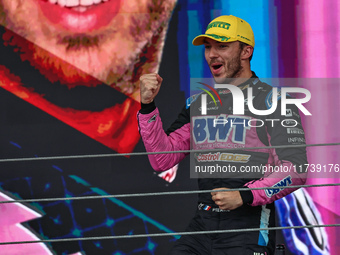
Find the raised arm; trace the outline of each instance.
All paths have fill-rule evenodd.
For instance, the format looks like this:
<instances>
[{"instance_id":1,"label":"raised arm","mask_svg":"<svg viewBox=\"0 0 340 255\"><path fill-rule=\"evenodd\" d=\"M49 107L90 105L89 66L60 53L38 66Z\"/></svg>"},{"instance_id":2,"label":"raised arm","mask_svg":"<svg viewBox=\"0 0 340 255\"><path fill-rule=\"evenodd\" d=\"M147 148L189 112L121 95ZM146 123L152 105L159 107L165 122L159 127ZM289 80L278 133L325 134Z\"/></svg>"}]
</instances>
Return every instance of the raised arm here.
<instances>
[{"instance_id":1,"label":"raised arm","mask_svg":"<svg viewBox=\"0 0 340 255\"><path fill-rule=\"evenodd\" d=\"M177 151L190 149L190 121L189 110L185 108L182 110L177 119L165 133L163 127L159 112L155 104L154 99L158 93L163 79L157 74L146 74L140 77L141 97L141 109L138 113L137 118L138 118L139 130L147 152ZM157 171L164 171L172 167L181 161L188 153L169 153L167 154L154 154L148 155L152 167Z\"/></svg>"}]
</instances>

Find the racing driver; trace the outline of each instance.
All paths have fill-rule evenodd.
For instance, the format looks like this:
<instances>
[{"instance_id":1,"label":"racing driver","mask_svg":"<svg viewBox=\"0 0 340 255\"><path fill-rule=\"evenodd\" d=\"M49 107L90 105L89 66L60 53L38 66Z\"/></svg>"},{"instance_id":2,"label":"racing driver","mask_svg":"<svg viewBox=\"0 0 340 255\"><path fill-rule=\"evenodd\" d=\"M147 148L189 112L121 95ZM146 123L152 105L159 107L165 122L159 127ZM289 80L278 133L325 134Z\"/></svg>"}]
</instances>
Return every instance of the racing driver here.
<instances>
[{"instance_id":1,"label":"racing driver","mask_svg":"<svg viewBox=\"0 0 340 255\"><path fill-rule=\"evenodd\" d=\"M239 170L247 166L267 167L274 166L280 167L278 171L266 171L257 176L233 173L212 174L199 176L198 181L199 188L208 192L198 194L198 210L185 231L207 231L249 228L267 228L275 225L275 208L273 202L293 192L296 188L280 188L292 185L303 185L306 180L306 174L301 168L307 161L305 147L291 146L305 143L304 132L300 122L298 107L291 105L287 107L285 115L281 115L281 103L280 94L274 91L273 87L261 81L249 67L255 44L253 30L247 22L237 17L231 15L217 17L209 23L205 33L194 38L193 45L205 45L205 58L210 68L214 81L218 84L227 84L236 86L246 99L251 92L251 97L244 105L244 114L233 114L233 94L231 90L217 89L218 102L214 105L211 97L207 96L207 91L189 98L185 107L167 131L163 130L160 115L154 100L160 89L163 79L156 73L145 74L140 77L141 99L141 109L138 114L139 129L147 152L194 150L194 162L201 167L220 164L220 168L230 166ZM183 235L175 244L169 254L240 254L244 255L265 254L274 254L275 246L275 231L261 230L257 231ZM150 154L149 159L152 166L156 171L164 171L180 162L189 153L175 153L171 154ZM268 110L269 114L257 116L253 113L252 108L263 111ZM206 100L206 113L203 112L202 97ZM211 149L210 153L196 151L201 149ZM273 189L252 189L250 188L273 187ZM225 191L237 188L246 188L241 191L237 190Z\"/></svg>"}]
</instances>

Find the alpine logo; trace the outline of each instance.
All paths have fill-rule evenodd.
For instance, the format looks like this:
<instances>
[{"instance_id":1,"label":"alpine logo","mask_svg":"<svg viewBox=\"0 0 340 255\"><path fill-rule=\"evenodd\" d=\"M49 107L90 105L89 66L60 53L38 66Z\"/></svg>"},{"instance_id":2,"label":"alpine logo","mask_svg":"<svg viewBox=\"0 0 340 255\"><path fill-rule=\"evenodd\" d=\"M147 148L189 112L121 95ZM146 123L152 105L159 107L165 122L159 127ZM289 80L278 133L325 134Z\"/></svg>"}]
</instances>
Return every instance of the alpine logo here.
<instances>
[{"instance_id":1,"label":"alpine logo","mask_svg":"<svg viewBox=\"0 0 340 255\"><path fill-rule=\"evenodd\" d=\"M148 121L148 123L150 123L154 121L156 121L156 117L159 115L157 114L153 115Z\"/></svg>"}]
</instances>

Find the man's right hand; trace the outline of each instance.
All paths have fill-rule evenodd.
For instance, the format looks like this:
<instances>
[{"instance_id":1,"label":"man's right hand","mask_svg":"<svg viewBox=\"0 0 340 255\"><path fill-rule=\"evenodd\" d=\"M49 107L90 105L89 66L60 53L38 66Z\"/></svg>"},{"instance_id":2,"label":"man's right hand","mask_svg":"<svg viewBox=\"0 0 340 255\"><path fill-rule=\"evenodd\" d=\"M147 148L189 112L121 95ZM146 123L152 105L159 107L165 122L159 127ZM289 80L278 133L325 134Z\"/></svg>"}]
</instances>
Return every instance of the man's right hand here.
<instances>
[{"instance_id":1,"label":"man's right hand","mask_svg":"<svg viewBox=\"0 0 340 255\"><path fill-rule=\"evenodd\" d=\"M148 104L152 102L158 93L162 82L164 80L156 73L152 73L148 74L145 74L140 77L140 88L141 102L145 104Z\"/></svg>"}]
</instances>

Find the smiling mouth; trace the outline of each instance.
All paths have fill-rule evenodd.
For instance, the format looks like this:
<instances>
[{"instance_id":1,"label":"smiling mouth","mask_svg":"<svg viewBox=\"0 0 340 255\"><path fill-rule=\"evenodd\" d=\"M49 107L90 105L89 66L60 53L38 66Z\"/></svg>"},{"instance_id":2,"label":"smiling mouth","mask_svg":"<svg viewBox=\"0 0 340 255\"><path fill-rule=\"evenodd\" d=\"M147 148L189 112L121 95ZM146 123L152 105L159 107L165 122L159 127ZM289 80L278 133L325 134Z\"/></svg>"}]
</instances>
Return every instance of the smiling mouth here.
<instances>
[{"instance_id":1,"label":"smiling mouth","mask_svg":"<svg viewBox=\"0 0 340 255\"><path fill-rule=\"evenodd\" d=\"M45 17L53 24L64 29L74 32L82 33L97 30L108 25L115 17L118 14L122 0L38 0L39 5Z\"/></svg>"},{"instance_id":2,"label":"smiling mouth","mask_svg":"<svg viewBox=\"0 0 340 255\"><path fill-rule=\"evenodd\" d=\"M71 9L75 11L81 12L85 12L86 11L92 7L106 2L110 1L112 0L42 0L42 1L51 3L52 4L58 5L61 7L63 7Z\"/></svg>"}]
</instances>

